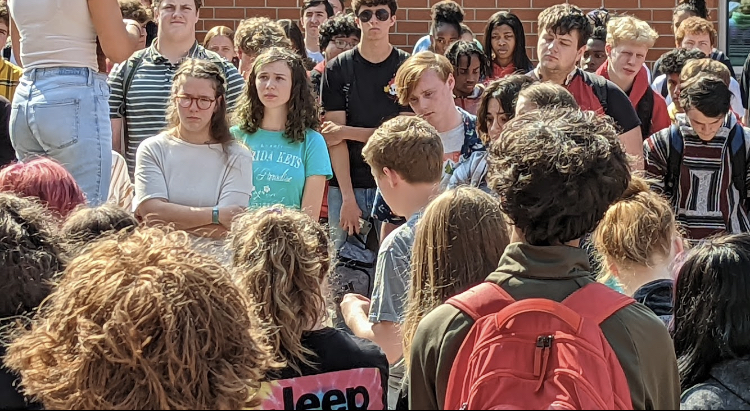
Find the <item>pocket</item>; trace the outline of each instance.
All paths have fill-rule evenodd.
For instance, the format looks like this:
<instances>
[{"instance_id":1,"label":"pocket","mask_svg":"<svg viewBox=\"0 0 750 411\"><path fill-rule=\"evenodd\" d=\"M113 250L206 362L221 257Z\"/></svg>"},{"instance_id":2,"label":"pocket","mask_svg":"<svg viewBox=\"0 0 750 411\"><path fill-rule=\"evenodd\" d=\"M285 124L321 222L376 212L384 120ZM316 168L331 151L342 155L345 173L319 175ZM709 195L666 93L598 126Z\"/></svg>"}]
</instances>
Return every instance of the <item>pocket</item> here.
<instances>
[{"instance_id":1,"label":"pocket","mask_svg":"<svg viewBox=\"0 0 750 411\"><path fill-rule=\"evenodd\" d=\"M32 112L32 117L30 124L33 132L45 150L56 149L61 149L72 146L78 142L80 115L80 99L69 99L59 101L42 103L33 105Z\"/></svg>"}]
</instances>

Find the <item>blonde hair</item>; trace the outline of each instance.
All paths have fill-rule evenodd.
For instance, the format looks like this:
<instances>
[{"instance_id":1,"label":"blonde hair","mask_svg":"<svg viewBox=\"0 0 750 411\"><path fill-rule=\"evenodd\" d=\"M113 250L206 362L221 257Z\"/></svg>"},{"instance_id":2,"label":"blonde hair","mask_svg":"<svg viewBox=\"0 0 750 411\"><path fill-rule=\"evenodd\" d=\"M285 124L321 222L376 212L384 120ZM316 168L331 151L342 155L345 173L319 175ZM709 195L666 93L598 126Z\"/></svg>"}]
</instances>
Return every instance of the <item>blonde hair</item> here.
<instances>
[{"instance_id":1,"label":"blonde hair","mask_svg":"<svg viewBox=\"0 0 750 411\"><path fill-rule=\"evenodd\" d=\"M254 17L242 21L237 28L235 34L234 43L237 48L247 55L256 55L268 48L273 47L291 48L291 43L282 27L276 22L264 17Z\"/></svg>"},{"instance_id":2,"label":"blonde hair","mask_svg":"<svg viewBox=\"0 0 750 411\"><path fill-rule=\"evenodd\" d=\"M409 57L400 67L397 72L394 80L397 94L400 104L405 106L409 104L409 100L413 92L424 73L432 69L444 83L454 71L453 66L445 56L428 51L423 51Z\"/></svg>"},{"instance_id":3,"label":"blonde hair","mask_svg":"<svg viewBox=\"0 0 750 411\"><path fill-rule=\"evenodd\" d=\"M665 258L670 255L673 239L679 232L672 207L667 199L651 191L646 180L633 176L629 186L619 201L610 206L593 234L593 242L596 249L605 261L628 269L639 266L651 266L657 263L659 258ZM612 277L612 273L605 272L602 282Z\"/></svg>"},{"instance_id":4,"label":"blonde hair","mask_svg":"<svg viewBox=\"0 0 750 411\"><path fill-rule=\"evenodd\" d=\"M209 30L206 34L204 38L203 46L207 48L211 40L217 36L221 36L226 37L234 44L234 30L228 27L224 26L215 26Z\"/></svg>"},{"instance_id":5,"label":"blonde hair","mask_svg":"<svg viewBox=\"0 0 750 411\"><path fill-rule=\"evenodd\" d=\"M47 409L234 409L257 405L253 400L270 359L264 336L243 293L232 282L228 271L212 258L192 251L190 239L182 232L165 233L158 229L143 227L129 236L102 240L69 264L57 289L42 306L30 329L20 329L18 338L9 346L6 364L21 375L21 387L26 394L41 401Z\"/></svg>"},{"instance_id":6,"label":"blonde hair","mask_svg":"<svg viewBox=\"0 0 750 411\"><path fill-rule=\"evenodd\" d=\"M272 208L260 209L240 216L234 223L229 236L233 253L233 263L236 281L259 305L259 317L273 329L269 339L275 360L300 373L300 365L314 367L313 352L303 346L301 340L303 333L320 323L325 315L326 298L321 288L326 280L331 267L328 236L324 228L304 213L278 206Z\"/></svg>"},{"instance_id":7,"label":"blonde hair","mask_svg":"<svg viewBox=\"0 0 750 411\"><path fill-rule=\"evenodd\" d=\"M411 261L411 284L404 325L402 329L404 356L408 364L410 347L418 325L422 318L450 298L485 280L488 275L495 270L509 241L506 220L500 209L498 200L477 188L464 186L441 194L427 208L417 227Z\"/></svg>"},{"instance_id":8,"label":"blonde hair","mask_svg":"<svg viewBox=\"0 0 750 411\"><path fill-rule=\"evenodd\" d=\"M615 17L611 18L607 24L607 33L606 44L612 47L616 47L623 42L634 42L641 45L645 45L649 48L653 47L659 35L648 23L633 16L625 15L627 16Z\"/></svg>"},{"instance_id":9,"label":"blonde hair","mask_svg":"<svg viewBox=\"0 0 750 411\"><path fill-rule=\"evenodd\" d=\"M366 162L378 175L382 175L382 169L386 167L396 172L408 183L435 183L440 181L442 175L443 157L443 145L439 134L426 120L412 116L399 116L382 124L372 135L363 149L362 154Z\"/></svg>"},{"instance_id":10,"label":"blonde hair","mask_svg":"<svg viewBox=\"0 0 750 411\"><path fill-rule=\"evenodd\" d=\"M700 75L712 75L717 77L723 81L728 87L730 84L732 75L726 65L710 58L702 58L688 61L680 72L680 82L687 82L692 79L696 78Z\"/></svg>"},{"instance_id":11,"label":"blonde hair","mask_svg":"<svg viewBox=\"0 0 750 411\"><path fill-rule=\"evenodd\" d=\"M700 17L690 17L681 23L675 34L676 43L681 44L687 34L708 34L710 39L711 45L714 46L717 39L717 33L712 22Z\"/></svg>"}]
</instances>

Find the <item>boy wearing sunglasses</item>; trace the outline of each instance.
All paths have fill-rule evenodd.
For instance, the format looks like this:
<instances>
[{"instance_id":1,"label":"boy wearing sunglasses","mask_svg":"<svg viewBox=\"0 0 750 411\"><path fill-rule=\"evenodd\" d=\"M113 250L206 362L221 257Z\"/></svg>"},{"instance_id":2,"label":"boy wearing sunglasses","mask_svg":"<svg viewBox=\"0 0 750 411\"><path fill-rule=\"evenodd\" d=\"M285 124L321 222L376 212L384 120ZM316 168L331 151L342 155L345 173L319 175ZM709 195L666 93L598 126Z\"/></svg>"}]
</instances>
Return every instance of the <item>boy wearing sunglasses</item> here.
<instances>
[{"instance_id":1,"label":"boy wearing sunglasses","mask_svg":"<svg viewBox=\"0 0 750 411\"><path fill-rule=\"evenodd\" d=\"M334 246L339 250L349 236L359 233L359 219L369 217L376 194L376 184L368 166L364 161L361 152L374 130L387 120L401 114L409 114L411 110L399 104L394 84L395 74L403 62L408 58L408 54L392 46L389 39L390 31L396 22L397 0L353 0L352 5L356 18L356 24L361 30L361 40L357 47L344 52L328 63L323 76L322 93L322 103L326 113L322 131L328 145L334 172L328 196L329 220Z\"/></svg>"}]
</instances>

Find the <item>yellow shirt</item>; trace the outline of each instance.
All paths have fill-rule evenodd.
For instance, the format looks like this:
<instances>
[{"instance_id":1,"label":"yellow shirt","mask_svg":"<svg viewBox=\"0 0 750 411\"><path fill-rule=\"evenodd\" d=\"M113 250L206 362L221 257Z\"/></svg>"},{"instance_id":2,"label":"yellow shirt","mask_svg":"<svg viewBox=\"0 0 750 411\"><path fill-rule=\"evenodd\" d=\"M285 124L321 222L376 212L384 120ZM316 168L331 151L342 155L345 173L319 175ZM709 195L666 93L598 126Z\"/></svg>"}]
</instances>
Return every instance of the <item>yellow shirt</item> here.
<instances>
[{"instance_id":1,"label":"yellow shirt","mask_svg":"<svg viewBox=\"0 0 750 411\"><path fill-rule=\"evenodd\" d=\"M12 101L17 86L18 86L20 78L24 71L19 67L1 58L0 59L0 95L6 98L10 101Z\"/></svg>"}]
</instances>

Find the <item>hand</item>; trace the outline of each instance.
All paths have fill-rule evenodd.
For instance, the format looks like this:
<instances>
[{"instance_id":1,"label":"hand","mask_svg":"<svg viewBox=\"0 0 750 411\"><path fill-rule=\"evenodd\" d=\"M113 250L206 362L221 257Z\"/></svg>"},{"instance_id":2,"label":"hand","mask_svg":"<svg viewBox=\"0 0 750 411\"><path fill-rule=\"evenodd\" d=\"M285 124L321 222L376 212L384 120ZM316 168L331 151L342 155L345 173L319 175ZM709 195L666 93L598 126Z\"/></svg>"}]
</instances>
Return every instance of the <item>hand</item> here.
<instances>
[{"instance_id":1,"label":"hand","mask_svg":"<svg viewBox=\"0 0 750 411\"><path fill-rule=\"evenodd\" d=\"M344 296L340 305L342 315L348 325L350 323L349 318L355 316L362 316L367 317L370 310L371 303L369 299L359 294L353 294L351 293Z\"/></svg>"},{"instance_id":2,"label":"hand","mask_svg":"<svg viewBox=\"0 0 750 411\"><path fill-rule=\"evenodd\" d=\"M324 137L328 146L334 146L340 144L345 139L343 134L343 130L344 126L328 121L325 121L322 125L321 129L321 133Z\"/></svg>"},{"instance_id":3,"label":"hand","mask_svg":"<svg viewBox=\"0 0 750 411\"><path fill-rule=\"evenodd\" d=\"M237 205L222 207L219 208L219 220L220 224L228 230L231 229L231 225L234 218L239 214L245 211L245 208Z\"/></svg>"},{"instance_id":4,"label":"hand","mask_svg":"<svg viewBox=\"0 0 750 411\"><path fill-rule=\"evenodd\" d=\"M344 199L342 203L340 218L340 227L346 231L348 235L359 234L360 230L359 220L362 215L361 210L355 199L348 200Z\"/></svg>"}]
</instances>

